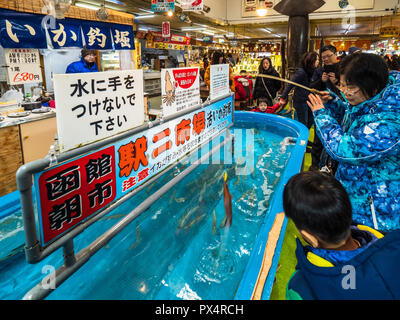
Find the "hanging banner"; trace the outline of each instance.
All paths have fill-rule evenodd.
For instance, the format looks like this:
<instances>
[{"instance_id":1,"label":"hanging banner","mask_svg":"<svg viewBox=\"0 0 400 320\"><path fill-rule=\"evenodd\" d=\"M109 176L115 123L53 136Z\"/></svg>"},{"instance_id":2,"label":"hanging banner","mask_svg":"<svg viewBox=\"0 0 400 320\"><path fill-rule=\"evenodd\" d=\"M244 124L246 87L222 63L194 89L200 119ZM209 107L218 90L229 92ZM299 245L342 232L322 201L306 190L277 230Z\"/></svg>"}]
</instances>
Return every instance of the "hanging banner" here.
<instances>
[{"instance_id":1,"label":"hanging banner","mask_svg":"<svg viewBox=\"0 0 400 320\"><path fill-rule=\"evenodd\" d=\"M190 42L191 38L186 36L182 36L173 34L172 33L168 39L164 38L163 37L162 32L151 32L151 38L153 42L161 42L174 44L181 45L190 45ZM148 38L147 39L149 42Z\"/></svg>"},{"instance_id":2,"label":"hanging banner","mask_svg":"<svg viewBox=\"0 0 400 320\"><path fill-rule=\"evenodd\" d=\"M200 91L199 68L181 68L161 69L161 87L163 116L168 116L189 108L200 104Z\"/></svg>"},{"instance_id":3,"label":"hanging banner","mask_svg":"<svg viewBox=\"0 0 400 320\"><path fill-rule=\"evenodd\" d=\"M228 94L230 89L229 82L229 64L219 64L215 65L210 65L210 99L212 100Z\"/></svg>"},{"instance_id":4,"label":"hanging banner","mask_svg":"<svg viewBox=\"0 0 400 320\"><path fill-rule=\"evenodd\" d=\"M129 25L113 24L111 26L112 37L115 51L116 50L135 50L133 26Z\"/></svg>"},{"instance_id":5,"label":"hanging banner","mask_svg":"<svg viewBox=\"0 0 400 320\"><path fill-rule=\"evenodd\" d=\"M144 124L143 74L143 70L127 70L123 71L113 71L90 73L66 74L54 74L55 103L57 108L57 127L60 151L62 152L95 142Z\"/></svg>"},{"instance_id":6,"label":"hanging banner","mask_svg":"<svg viewBox=\"0 0 400 320\"><path fill-rule=\"evenodd\" d=\"M171 37L170 30L170 23L168 21L164 21L163 23L162 21L162 34L163 38L169 38Z\"/></svg>"},{"instance_id":7,"label":"hanging banner","mask_svg":"<svg viewBox=\"0 0 400 320\"><path fill-rule=\"evenodd\" d=\"M82 31L86 47L90 49L103 50L107 49L124 50L135 50L133 26L127 25L106 23L73 19L61 19L57 20L50 16L31 14L8 10L0 9L0 43L3 48L34 48L43 49L48 47L46 36L48 34L49 46L55 49L74 47L83 48Z\"/></svg>"},{"instance_id":8,"label":"hanging banner","mask_svg":"<svg viewBox=\"0 0 400 320\"><path fill-rule=\"evenodd\" d=\"M81 24L82 29L87 50L88 49L95 49L97 50L112 49L112 42L110 30L110 26L104 23L100 23L93 21L82 21Z\"/></svg>"},{"instance_id":9,"label":"hanging banner","mask_svg":"<svg viewBox=\"0 0 400 320\"><path fill-rule=\"evenodd\" d=\"M183 11L202 11L204 2L203 0L181 0L180 2Z\"/></svg>"},{"instance_id":10,"label":"hanging banner","mask_svg":"<svg viewBox=\"0 0 400 320\"><path fill-rule=\"evenodd\" d=\"M141 185L203 144L219 134L232 123L233 103L233 95L224 99L162 124L120 140L99 150L95 150L82 156L35 174L34 179L38 212L40 240L43 246L47 245L55 239L65 234L83 221L89 219L112 203L118 200Z\"/></svg>"},{"instance_id":11,"label":"hanging banner","mask_svg":"<svg viewBox=\"0 0 400 320\"><path fill-rule=\"evenodd\" d=\"M36 48L40 49L47 48L46 34L45 30L42 26L43 15L26 14L8 10L0 9L0 43L3 48Z\"/></svg>"},{"instance_id":12,"label":"hanging banner","mask_svg":"<svg viewBox=\"0 0 400 320\"><path fill-rule=\"evenodd\" d=\"M204 43L213 43L213 36L206 35L208 36L203 36L202 41Z\"/></svg>"},{"instance_id":13,"label":"hanging banner","mask_svg":"<svg viewBox=\"0 0 400 320\"><path fill-rule=\"evenodd\" d=\"M170 11L174 12L175 10L175 0L152 0L151 9L151 11L155 12L166 12Z\"/></svg>"},{"instance_id":14,"label":"hanging banner","mask_svg":"<svg viewBox=\"0 0 400 320\"><path fill-rule=\"evenodd\" d=\"M20 84L35 83L42 82L42 74L40 64L40 58L38 49L4 49L8 75L8 84L13 85Z\"/></svg>"},{"instance_id":15,"label":"hanging banner","mask_svg":"<svg viewBox=\"0 0 400 320\"><path fill-rule=\"evenodd\" d=\"M79 21L75 20L65 19L60 20L56 20L52 27L51 23L47 25L47 31L53 47L55 49L74 47L82 48L83 46L81 32L81 25Z\"/></svg>"}]
</instances>

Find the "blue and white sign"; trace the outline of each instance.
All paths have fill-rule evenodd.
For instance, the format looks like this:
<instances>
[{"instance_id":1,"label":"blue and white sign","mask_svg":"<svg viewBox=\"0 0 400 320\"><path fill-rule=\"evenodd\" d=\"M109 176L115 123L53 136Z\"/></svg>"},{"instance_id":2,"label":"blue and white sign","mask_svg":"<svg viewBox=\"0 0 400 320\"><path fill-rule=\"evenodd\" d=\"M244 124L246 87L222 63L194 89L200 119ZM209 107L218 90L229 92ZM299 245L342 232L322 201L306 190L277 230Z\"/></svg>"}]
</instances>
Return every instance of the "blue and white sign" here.
<instances>
[{"instance_id":1,"label":"blue and white sign","mask_svg":"<svg viewBox=\"0 0 400 320\"><path fill-rule=\"evenodd\" d=\"M101 50L108 49L112 49L112 41L111 37L110 28L108 24L91 21L90 22L82 21L81 25L86 46L86 48L91 49Z\"/></svg>"},{"instance_id":2,"label":"blue and white sign","mask_svg":"<svg viewBox=\"0 0 400 320\"><path fill-rule=\"evenodd\" d=\"M0 9L0 43L3 48L35 48L39 49L43 48L47 48L46 33L42 25L42 20L44 16L38 15L26 14L8 10Z\"/></svg>"},{"instance_id":3,"label":"blue and white sign","mask_svg":"<svg viewBox=\"0 0 400 320\"><path fill-rule=\"evenodd\" d=\"M51 42L54 49L57 49L71 47L77 47L82 48L83 44L82 42L81 29L81 25L79 21L67 19L58 20L54 23L54 27L51 29L51 23L47 29L49 36Z\"/></svg>"},{"instance_id":4,"label":"blue and white sign","mask_svg":"<svg viewBox=\"0 0 400 320\"><path fill-rule=\"evenodd\" d=\"M156 12L166 12L170 11L174 12L175 10L175 0L152 0L151 11Z\"/></svg>"},{"instance_id":5,"label":"blue and white sign","mask_svg":"<svg viewBox=\"0 0 400 320\"><path fill-rule=\"evenodd\" d=\"M135 49L134 40L133 29L131 25L113 24L111 26L112 38L114 45L114 49L117 50L133 50Z\"/></svg>"}]
</instances>

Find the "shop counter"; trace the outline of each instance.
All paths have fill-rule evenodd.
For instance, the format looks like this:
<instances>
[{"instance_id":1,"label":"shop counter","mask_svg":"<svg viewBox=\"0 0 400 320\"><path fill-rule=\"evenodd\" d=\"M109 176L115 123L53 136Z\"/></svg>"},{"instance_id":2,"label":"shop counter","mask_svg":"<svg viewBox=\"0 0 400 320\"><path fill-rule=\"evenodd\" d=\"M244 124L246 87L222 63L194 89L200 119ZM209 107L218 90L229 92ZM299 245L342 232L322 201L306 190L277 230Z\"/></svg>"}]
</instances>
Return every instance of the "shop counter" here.
<instances>
[{"instance_id":1,"label":"shop counter","mask_svg":"<svg viewBox=\"0 0 400 320\"><path fill-rule=\"evenodd\" d=\"M19 167L25 163L30 162L45 157L49 150L51 144L53 144L55 135L57 134L56 115L55 111L51 111L43 114L35 114L31 113L27 116L22 118L11 118L3 116L4 119L0 122L0 144L3 148L0 148L0 196L4 195L17 190L15 174Z\"/></svg>"}]
</instances>

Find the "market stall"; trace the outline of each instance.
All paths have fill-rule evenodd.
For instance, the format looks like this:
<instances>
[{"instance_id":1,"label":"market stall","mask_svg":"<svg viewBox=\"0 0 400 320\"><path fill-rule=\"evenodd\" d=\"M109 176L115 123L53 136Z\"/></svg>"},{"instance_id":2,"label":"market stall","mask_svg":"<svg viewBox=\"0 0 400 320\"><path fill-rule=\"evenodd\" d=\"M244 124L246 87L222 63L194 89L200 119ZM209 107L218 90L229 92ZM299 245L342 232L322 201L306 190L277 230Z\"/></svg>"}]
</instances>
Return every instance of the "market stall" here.
<instances>
[{"instance_id":1,"label":"market stall","mask_svg":"<svg viewBox=\"0 0 400 320\"><path fill-rule=\"evenodd\" d=\"M0 2L0 64L5 67L0 68L0 134L3 146L0 156L2 160L0 164L1 179L0 197L16 190L15 174L20 165L46 156L56 136L57 130L53 89L53 79L56 74L65 73L67 67L71 62L79 60L82 48L96 50L99 70L130 70L135 68L133 55L135 49L133 15L112 10L108 10L108 18L104 20L96 16L96 11L72 6L63 11L63 20L50 14L41 1L35 0L28 3L14 1Z\"/></svg>"}]
</instances>

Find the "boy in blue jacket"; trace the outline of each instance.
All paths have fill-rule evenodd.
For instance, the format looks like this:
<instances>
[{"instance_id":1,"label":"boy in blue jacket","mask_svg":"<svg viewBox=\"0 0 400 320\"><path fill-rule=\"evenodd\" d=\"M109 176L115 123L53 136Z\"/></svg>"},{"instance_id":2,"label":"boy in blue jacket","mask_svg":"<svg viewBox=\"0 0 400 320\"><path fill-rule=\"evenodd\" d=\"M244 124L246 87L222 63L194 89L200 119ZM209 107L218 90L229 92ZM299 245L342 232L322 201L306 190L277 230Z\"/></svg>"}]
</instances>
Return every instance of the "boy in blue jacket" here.
<instances>
[{"instance_id":1,"label":"boy in blue jacket","mask_svg":"<svg viewBox=\"0 0 400 320\"><path fill-rule=\"evenodd\" d=\"M296 254L298 262L294 273L289 281L286 294L288 300L311 299L341 300L356 299L400 299L400 277L397 272L400 264L400 230L393 231L385 235L369 227L361 225L352 225L352 208L347 192L338 180L331 176L321 172L313 171L298 173L290 179L285 187L283 195L283 208L287 217L291 218L307 244L303 246L297 238L297 245Z\"/></svg>"}]
</instances>

